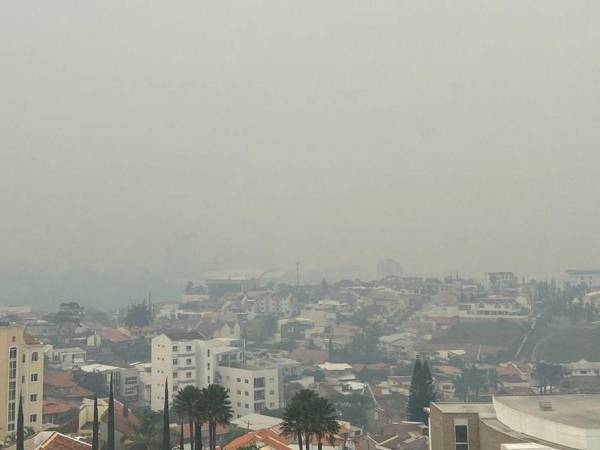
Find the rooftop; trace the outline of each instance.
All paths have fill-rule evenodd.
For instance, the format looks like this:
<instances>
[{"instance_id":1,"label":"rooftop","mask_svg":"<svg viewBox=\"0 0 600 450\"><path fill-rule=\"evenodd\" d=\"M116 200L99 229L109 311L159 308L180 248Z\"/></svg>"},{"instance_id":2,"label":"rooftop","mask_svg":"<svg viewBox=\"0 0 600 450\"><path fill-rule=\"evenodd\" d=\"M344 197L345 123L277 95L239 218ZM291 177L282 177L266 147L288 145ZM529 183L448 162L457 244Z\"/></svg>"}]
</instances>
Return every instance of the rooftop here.
<instances>
[{"instance_id":1,"label":"rooftop","mask_svg":"<svg viewBox=\"0 0 600 450\"><path fill-rule=\"evenodd\" d=\"M492 403L443 403L435 402L431 404L438 408L441 412L446 413L467 413L490 414L496 414Z\"/></svg>"},{"instance_id":2,"label":"rooftop","mask_svg":"<svg viewBox=\"0 0 600 450\"><path fill-rule=\"evenodd\" d=\"M576 394L564 395L547 395L542 397L534 395L528 396L496 396L494 401L517 411L555 422L579 428L592 429L600 429L600 394ZM541 401L549 403L552 408L542 410L539 405Z\"/></svg>"}]
</instances>

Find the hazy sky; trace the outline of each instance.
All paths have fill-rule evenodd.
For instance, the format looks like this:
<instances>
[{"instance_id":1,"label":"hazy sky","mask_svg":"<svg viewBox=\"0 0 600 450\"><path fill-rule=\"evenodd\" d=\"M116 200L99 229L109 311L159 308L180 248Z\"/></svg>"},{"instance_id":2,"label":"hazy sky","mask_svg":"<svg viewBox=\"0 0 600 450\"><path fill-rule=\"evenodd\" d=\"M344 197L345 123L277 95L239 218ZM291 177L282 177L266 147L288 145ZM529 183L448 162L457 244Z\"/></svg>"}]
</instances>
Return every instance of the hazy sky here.
<instances>
[{"instance_id":1,"label":"hazy sky","mask_svg":"<svg viewBox=\"0 0 600 450\"><path fill-rule=\"evenodd\" d=\"M169 1L55 0L50 2L2 1L0 9L0 268L164 269L182 236L195 235L200 267L292 267L298 257L306 267L357 265L372 271L378 258L396 257L409 273L443 274L455 270L479 276L489 270L513 270L523 275L557 274L567 267L600 267L600 29L598 0L478 1L437 0Z\"/></svg>"}]
</instances>

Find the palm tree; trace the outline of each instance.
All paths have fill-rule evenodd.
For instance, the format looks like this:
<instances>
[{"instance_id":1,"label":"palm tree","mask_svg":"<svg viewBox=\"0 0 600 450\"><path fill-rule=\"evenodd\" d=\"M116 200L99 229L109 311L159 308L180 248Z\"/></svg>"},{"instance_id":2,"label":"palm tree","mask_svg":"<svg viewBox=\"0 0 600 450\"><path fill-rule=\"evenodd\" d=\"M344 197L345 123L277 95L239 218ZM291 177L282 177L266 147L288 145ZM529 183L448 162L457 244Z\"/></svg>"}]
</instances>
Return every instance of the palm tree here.
<instances>
[{"instance_id":1,"label":"palm tree","mask_svg":"<svg viewBox=\"0 0 600 450\"><path fill-rule=\"evenodd\" d=\"M200 389L194 386L187 386L182 390L177 392L174 401L174 408L180 416L187 416L190 430L190 444L191 450L194 450L194 434L195 412L196 404L201 395Z\"/></svg>"},{"instance_id":2,"label":"palm tree","mask_svg":"<svg viewBox=\"0 0 600 450\"><path fill-rule=\"evenodd\" d=\"M298 450L303 450L303 436L304 428L302 424L303 416L302 406L297 402L292 401L284 410L282 419L281 428L284 434L296 438L298 443Z\"/></svg>"},{"instance_id":3,"label":"palm tree","mask_svg":"<svg viewBox=\"0 0 600 450\"><path fill-rule=\"evenodd\" d=\"M295 394L290 403L284 410L282 428L284 433L291 436L295 436L298 440L299 450L302 450L302 445L304 442L305 450L310 450L310 441L312 434L316 432L317 428L314 416L315 409L320 397L313 391L306 389L302 389ZM323 438L325 430L321 430Z\"/></svg>"},{"instance_id":4,"label":"palm tree","mask_svg":"<svg viewBox=\"0 0 600 450\"><path fill-rule=\"evenodd\" d=\"M203 390L203 397L206 405L205 414L206 421L208 422L209 434L209 446L210 450L216 450L216 431L217 425L224 425L228 423L233 416L233 411L231 407L231 403L229 399L229 395L226 389L219 385L212 384Z\"/></svg>"},{"instance_id":5,"label":"palm tree","mask_svg":"<svg viewBox=\"0 0 600 450\"><path fill-rule=\"evenodd\" d=\"M207 399L206 390L201 390L197 399L194 406L194 411L195 427L194 436L195 440L194 445L196 450L203 450L202 432L202 428L203 424L206 420L207 410Z\"/></svg>"},{"instance_id":6,"label":"palm tree","mask_svg":"<svg viewBox=\"0 0 600 450\"><path fill-rule=\"evenodd\" d=\"M326 398L319 397L311 401L311 408L312 412L310 418L310 424L311 432L317 436L318 444L318 450L322 450L322 439L325 437L331 437L337 433L340 427L336 417L336 411L332 403Z\"/></svg>"}]
</instances>

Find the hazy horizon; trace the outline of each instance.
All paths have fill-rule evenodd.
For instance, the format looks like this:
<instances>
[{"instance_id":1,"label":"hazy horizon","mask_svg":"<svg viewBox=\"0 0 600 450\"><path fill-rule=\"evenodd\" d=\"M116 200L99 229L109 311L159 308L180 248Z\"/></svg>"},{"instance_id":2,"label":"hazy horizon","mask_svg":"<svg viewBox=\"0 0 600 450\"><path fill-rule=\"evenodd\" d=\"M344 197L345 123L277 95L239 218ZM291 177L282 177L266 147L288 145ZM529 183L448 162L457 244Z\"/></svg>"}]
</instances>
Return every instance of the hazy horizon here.
<instances>
[{"instance_id":1,"label":"hazy horizon","mask_svg":"<svg viewBox=\"0 0 600 450\"><path fill-rule=\"evenodd\" d=\"M555 0L491 2L416 1L329 2L233 1L126 2L61 0L48 3L6 2L0 4L1 135L0 160L0 273L41 272L146 273L172 280L215 268L293 268L297 259L307 268L353 267L374 275L376 261L388 257L399 261L407 273L441 275L457 272L478 278L488 271L509 270L526 277L560 276L566 268L599 268L600 222L596 181L600 162L600 32L594 20L600 13L600 2Z\"/></svg>"}]
</instances>

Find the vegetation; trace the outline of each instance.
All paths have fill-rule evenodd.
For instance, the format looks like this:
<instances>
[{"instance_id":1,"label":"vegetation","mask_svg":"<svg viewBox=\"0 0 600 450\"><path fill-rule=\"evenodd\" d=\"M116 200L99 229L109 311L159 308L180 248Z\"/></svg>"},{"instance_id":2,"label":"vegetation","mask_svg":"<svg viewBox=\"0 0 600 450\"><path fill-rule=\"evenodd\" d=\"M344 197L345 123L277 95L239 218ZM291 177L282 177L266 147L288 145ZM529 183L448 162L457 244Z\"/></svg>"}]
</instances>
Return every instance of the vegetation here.
<instances>
[{"instance_id":1,"label":"vegetation","mask_svg":"<svg viewBox=\"0 0 600 450\"><path fill-rule=\"evenodd\" d=\"M285 409L283 415L282 429L284 433L297 439L298 445L298 450L305 450L309 450L311 440L313 436L317 438L318 450L322 449L322 441L334 435L339 431L339 425L336 416L336 410L329 400L319 396L314 391L303 389L296 394L290 403Z\"/></svg>"},{"instance_id":2,"label":"vegetation","mask_svg":"<svg viewBox=\"0 0 600 450\"><path fill-rule=\"evenodd\" d=\"M444 334L434 340L434 343L451 343L472 344L503 347L510 348L516 347L524 334L526 325L511 322L504 320L499 320L495 322L458 323Z\"/></svg>"},{"instance_id":3,"label":"vegetation","mask_svg":"<svg viewBox=\"0 0 600 450\"><path fill-rule=\"evenodd\" d=\"M227 391L221 386L213 384L204 389L200 389L194 386L188 386L177 393L174 402L174 407L180 417L185 417L188 421L190 429L190 442L191 450L202 448L202 427L203 423L208 423L209 433L208 441L210 450L216 450L217 442L216 430L217 426L227 424L233 416L231 405Z\"/></svg>"},{"instance_id":4,"label":"vegetation","mask_svg":"<svg viewBox=\"0 0 600 450\"><path fill-rule=\"evenodd\" d=\"M555 363L560 363L580 360L585 359L591 361L596 361L600 360L600 348L597 344L600 340L600 328L590 327L568 327L563 329L558 329L548 336L540 343L535 356L538 361L545 361Z\"/></svg>"},{"instance_id":5,"label":"vegetation","mask_svg":"<svg viewBox=\"0 0 600 450\"><path fill-rule=\"evenodd\" d=\"M537 380L539 393L546 394L548 389L553 393L553 388L559 386L564 379L565 374L565 370L563 366L559 364L552 364L541 362L536 365L534 376Z\"/></svg>"},{"instance_id":6,"label":"vegetation","mask_svg":"<svg viewBox=\"0 0 600 450\"><path fill-rule=\"evenodd\" d=\"M17 416L16 439L16 450L24 450L25 433L24 430L24 419L22 395L19 396L18 412Z\"/></svg>"},{"instance_id":7,"label":"vegetation","mask_svg":"<svg viewBox=\"0 0 600 450\"><path fill-rule=\"evenodd\" d=\"M115 450L115 422L114 405L113 382L113 377L111 372L109 391L108 414L107 421L108 419L107 428L107 450Z\"/></svg>"},{"instance_id":8,"label":"vegetation","mask_svg":"<svg viewBox=\"0 0 600 450\"><path fill-rule=\"evenodd\" d=\"M483 371L472 365L471 367L465 368L459 377L454 382L455 392L455 396L466 402L475 401L479 401L480 390L486 385L486 378Z\"/></svg>"},{"instance_id":9,"label":"vegetation","mask_svg":"<svg viewBox=\"0 0 600 450\"><path fill-rule=\"evenodd\" d=\"M154 319L154 315L150 304L144 302L134 304L129 307L125 316L123 320L124 324L133 327L142 327L147 326L152 324Z\"/></svg>"},{"instance_id":10,"label":"vegetation","mask_svg":"<svg viewBox=\"0 0 600 450\"><path fill-rule=\"evenodd\" d=\"M247 340L253 341L259 345L272 338L277 329L277 322L276 318L270 315L256 317L246 323L244 331Z\"/></svg>"},{"instance_id":11,"label":"vegetation","mask_svg":"<svg viewBox=\"0 0 600 450\"><path fill-rule=\"evenodd\" d=\"M341 395L334 400L335 407L340 413L342 419L358 426L365 428L367 428L369 423L368 418L368 412L373 405L372 399L369 395L357 393L352 394L347 396Z\"/></svg>"},{"instance_id":12,"label":"vegetation","mask_svg":"<svg viewBox=\"0 0 600 450\"><path fill-rule=\"evenodd\" d=\"M427 423L428 416L425 410L431 402L435 400L435 390L432 377L427 360L422 363L417 356L413 370L407 408L407 412L408 420Z\"/></svg>"},{"instance_id":13,"label":"vegetation","mask_svg":"<svg viewBox=\"0 0 600 450\"><path fill-rule=\"evenodd\" d=\"M93 413L92 436L92 450L99 450L99 425L98 402L98 397L96 393L94 396Z\"/></svg>"}]
</instances>

